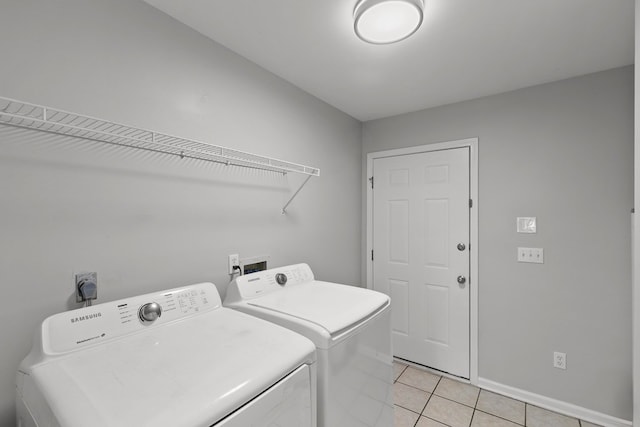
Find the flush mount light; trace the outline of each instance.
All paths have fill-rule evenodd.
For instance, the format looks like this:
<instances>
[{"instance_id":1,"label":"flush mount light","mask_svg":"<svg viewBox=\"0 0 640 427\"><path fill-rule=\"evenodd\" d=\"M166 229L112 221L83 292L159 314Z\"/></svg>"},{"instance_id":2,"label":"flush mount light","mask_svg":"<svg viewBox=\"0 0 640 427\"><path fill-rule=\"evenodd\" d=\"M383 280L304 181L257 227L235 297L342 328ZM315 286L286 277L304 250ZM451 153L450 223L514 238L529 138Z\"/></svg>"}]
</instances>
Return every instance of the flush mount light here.
<instances>
[{"instance_id":1,"label":"flush mount light","mask_svg":"<svg viewBox=\"0 0 640 427\"><path fill-rule=\"evenodd\" d=\"M359 38L367 42L375 44L388 44L400 41L412 35L422 24L424 4L422 0L360 0L357 4L354 11L354 29Z\"/></svg>"}]
</instances>

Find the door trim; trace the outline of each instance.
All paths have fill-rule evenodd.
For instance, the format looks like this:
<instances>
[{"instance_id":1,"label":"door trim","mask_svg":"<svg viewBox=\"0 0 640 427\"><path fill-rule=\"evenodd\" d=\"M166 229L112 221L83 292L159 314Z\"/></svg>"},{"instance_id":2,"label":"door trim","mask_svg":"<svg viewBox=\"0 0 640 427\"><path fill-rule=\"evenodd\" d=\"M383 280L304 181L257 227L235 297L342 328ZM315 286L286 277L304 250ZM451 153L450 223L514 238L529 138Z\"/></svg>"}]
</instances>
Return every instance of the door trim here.
<instances>
[{"instance_id":1,"label":"door trim","mask_svg":"<svg viewBox=\"0 0 640 427\"><path fill-rule=\"evenodd\" d=\"M478 137L466 139L435 143L418 146L367 153L367 180L373 175L373 163L374 159L444 150L449 149L469 147L470 151L470 192L473 203L470 213L470 328L469 382L474 385L478 385L478 289L479 285L478 266L478 209L479 205L478 194ZM371 185L367 181L366 204L367 208L366 217L366 287L373 290L373 263L371 259L371 252L373 248L373 195Z\"/></svg>"}]
</instances>

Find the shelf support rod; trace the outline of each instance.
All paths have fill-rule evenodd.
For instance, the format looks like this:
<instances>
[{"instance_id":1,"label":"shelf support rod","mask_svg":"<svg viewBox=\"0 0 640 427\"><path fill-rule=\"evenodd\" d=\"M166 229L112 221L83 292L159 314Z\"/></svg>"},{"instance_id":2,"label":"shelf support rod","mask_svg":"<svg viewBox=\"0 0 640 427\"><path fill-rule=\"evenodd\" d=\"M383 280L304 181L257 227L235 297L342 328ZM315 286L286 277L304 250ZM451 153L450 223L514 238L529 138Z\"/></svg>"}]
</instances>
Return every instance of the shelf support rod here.
<instances>
[{"instance_id":1,"label":"shelf support rod","mask_svg":"<svg viewBox=\"0 0 640 427\"><path fill-rule=\"evenodd\" d=\"M307 183L313 175L308 175L304 181L294 194L293 194L289 200L282 209L282 214L286 214L286 210L293 200Z\"/></svg>"}]
</instances>

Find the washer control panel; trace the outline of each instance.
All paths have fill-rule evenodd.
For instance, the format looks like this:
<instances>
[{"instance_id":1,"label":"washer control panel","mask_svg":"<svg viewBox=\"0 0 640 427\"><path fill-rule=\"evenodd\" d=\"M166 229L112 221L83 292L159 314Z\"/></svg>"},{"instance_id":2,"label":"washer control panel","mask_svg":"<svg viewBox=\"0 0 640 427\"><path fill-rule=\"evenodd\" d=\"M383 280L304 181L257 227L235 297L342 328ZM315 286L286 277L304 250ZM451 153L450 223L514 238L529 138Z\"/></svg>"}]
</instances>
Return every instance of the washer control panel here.
<instances>
[{"instance_id":1,"label":"washer control panel","mask_svg":"<svg viewBox=\"0 0 640 427\"><path fill-rule=\"evenodd\" d=\"M245 300L253 298L288 287L294 286L314 280L314 276L309 266L305 263L271 269L249 274L236 278L234 282L230 285L233 289L228 290L228 294L237 292L241 299Z\"/></svg>"},{"instance_id":2,"label":"washer control panel","mask_svg":"<svg viewBox=\"0 0 640 427\"><path fill-rule=\"evenodd\" d=\"M42 349L47 354L58 354L76 350L106 340L126 335L219 308L221 307L221 300L216 288L212 283L203 283L189 286L91 306L54 315L44 321L42 327Z\"/></svg>"}]
</instances>

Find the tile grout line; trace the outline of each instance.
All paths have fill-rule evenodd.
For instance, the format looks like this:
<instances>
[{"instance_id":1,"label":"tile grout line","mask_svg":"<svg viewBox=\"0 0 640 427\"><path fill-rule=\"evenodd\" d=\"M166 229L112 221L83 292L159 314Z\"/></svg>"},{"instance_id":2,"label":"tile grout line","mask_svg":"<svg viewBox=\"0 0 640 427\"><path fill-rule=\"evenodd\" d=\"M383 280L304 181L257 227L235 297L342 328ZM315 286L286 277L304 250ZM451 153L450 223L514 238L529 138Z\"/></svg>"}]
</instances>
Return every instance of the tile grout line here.
<instances>
[{"instance_id":1,"label":"tile grout line","mask_svg":"<svg viewBox=\"0 0 640 427\"><path fill-rule=\"evenodd\" d=\"M476 414L477 408L477 406L482 389L480 388L478 388L478 394L475 401L473 408L472 416L470 421L469 425L470 427L473 423L473 420Z\"/></svg>"},{"instance_id":2,"label":"tile grout line","mask_svg":"<svg viewBox=\"0 0 640 427\"><path fill-rule=\"evenodd\" d=\"M476 408L474 411L482 412L483 413L499 419L502 420L509 422L516 425L520 427L525 427L524 425L519 423L503 417L498 415L481 410Z\"/></svg>"},{"instance_id":3,"label":"tile grout line","mask_svg":"<svg viewBox=\"0 0 640 427\"><path fill-rule=\"evenodd\" d=\"M472 414L472 416L469 423L469 427L473 424L473 420L475 416L476 413L476 409L474 407Z\"/></svg>"},{"instance_id":4,"label":"tile grout line","mask_svg":"<svg viewBox=\"0 0 640 427\"><path fill-rule=\"evenodd\" d=\"M434 394L439 398L473 409L472 415L469 426L473 424L477 411L481 412L488 415L522 427L527 427L530 420L528 420L529 412L529 406L536 406L520 400L511 398L511 399L524 404L524 424L520 424L512 420L496 414L478 409L479 398L483 391L488 391L478 386L479 391L473 406L467 404L451 398L436 394L436 390L444 378L449 378L442 375L437 375L427 370L423 370L439 378L431 392L429 392L418 387L399 381L400 377L404 374L411 365L407 365L396 361L404 366L398 375L394 380L394 384L397 383L423 393L428 393L429 395L423 407L419 413L413 410L400 405L394 405L418 415L418 418L412 427L416 427L422 417L435 421L447 426L449 425L425 415L425 411ZM578 421L578 427L584 427L583 420L577 417L567 416L563 414L558 414ZM496 394L503 397L508 397L498 393ZM555 413L555 411L549 411Z\"/></svg>"},{"instance_id":5,"label":"tile grout line","mask_svg":"<svg viewBox=\"0 0 640 427\"><path fill-rule=\"evenodd\" d=\"M424 412L428 403L433 395L433 393L430 393L424 405L419 414L419 416L418 421Z\"/></svg>"},{"instance_id":6,"label":"tile grout line","mask_svg":"<svg viewBox=\"0 0 640 427\"><path fill-rule=\"evenodd\" d=\"M402 385L413 389L424 393L433 394L433 392L428 391L412 385L411 384L407 384L398 380L394 381L394 383L397 383L402 384ZM435 389L434 390L435 392Z\"/></svg>"},{"instance_id":7,"label":"tile grout line","mask_svg":"<svg viewBox=\"0 0 640 427\"><path fill-rule=\"evenodd\" d=\"M427 400L414 425L414 427L416 426L423 414L430 400L431 400L435 393L435 391L439 384L442 379L442 376L439 376L438 382L436 383ZM425 418L429 418L427 417L425 416Z\"/></svg>"},{"instance_id":8,"label":"tile grout line","mask_svg":"<svg viewBox=\"0 0 640 427\"><path fill-rule=\"evenodd\" d=\"M469 426L472 426L473 424L473 420L476 414L477 408L477 406L482 389L478 387L478 394L475 401L473 408L472 416L470 421Z\"/></svg>"},{"instance_id":9,"label":"tile grout line","mask_svg":"<svg viewBox=\"0 0 640 427\"><path fill-rule=\"evenodd\" d=\"M408 368L410 366L406 364L397 377L395 378L393 383L399 383L403 385L424 393L429 393L429 396L422 409L421 412L417 413L418 416L413 426L414 427L417 425L420 420L428 402L431 398L433 396L433 392L439 383L442 377L441 376L437 383L432 392L428 392L419 388L399 381L400 378ZM394 407L397 406L407 410L411 412L416 413L410 409L399 405L395 405L394 401Z\"/></svg>"},{"instance_id":10,"label":"tile grout line","mask_svg":"<svg viewBox=\"0 0 640 427\"><path fill-rule=\"evenodd\" d=\"M435 393L435 391L437 387L442 379L441 375L438 381L431 392L420 414L421 417L422 415L426 409L427 406L430 400L431 400Z\"/></svg>"},{"instance_id":11,"label":"tile grout line","mask_svg":"<svg viewBox=\"0 0 640 427\"><path fill-rule=\"evenodd\" d=\"M481 388L480 387L481 393L484 391L495 395L500 397L509 399L524 405L524 419L522 420L522 424L518 421L511 420L505 417L488 411L483 409L478 409L476 406L476 410L484 413L507 421L522 427L526 427L526 411L527 403L518 399L513 398ZM479 396L478 401L479 403Z\"/></svg>"},{"instance_id":12,"label":"tile grout line","mask_svg":"<svg viewBox=\"0 0 640 427\"><path fill-rule=\"evenodd\" d=\"M444 396L438 395L434 393L431 395L435 395L439 398L455 403L475 410L475 407L469 405ZM482 412L484 412L483 410Z\"/></svg>"},{"instance_id":13,"label":"tile grout line","mask_svg":"<svg viewBox=\"0 0 640 427\"><path fill-rule=\"evenodd\" d=\"M423 417L427 419L438 423L443 425L444 426L449 427L453 427L449 424L447 424L443 422L430 417L425 416L421 415L416 423L416 426L419 421L421 417Z\"/></svg>"},{"instance_id":14,"label":"tile grout line","mask_svg":"<svg viewBox=\"0 0 640 427\"><path fill-rule=\"evenodd\" d=\"M424 405L420 412L416 412L415 410L408 408L399 404L394 403L393 405L409 411L419 415L421 416L425 409L427 404L430 399L432 394L424 391L420 389L416 389L416 390L427 393L430 395ZM401 383L399 384L403 384L404 385L405 384Z\"/></svg>"},{"instance_id":15,"label":"tile grout line","mask_svg":"<svg viewBox=\"0 0 640 427\"><path fill-rule=\"evenodd\" d=\"M408 367L408 365L405 365L401 372L398 375L394 380L394 383L397 382L400 377L405 372Z\"/></svg>"},{"instance_id":16,"label":"tile grout line","mask_svg":"<svg viewBox=\"0 0 640 427\"><path fill-rule=\"evenodd\" d=\"M479 390L478 395L476 399L476 401L474 405L474 409L476 409L479 401L480 395L481 394L483 389L479 387L478 388Z\"/></svg>"}]
</instances>

